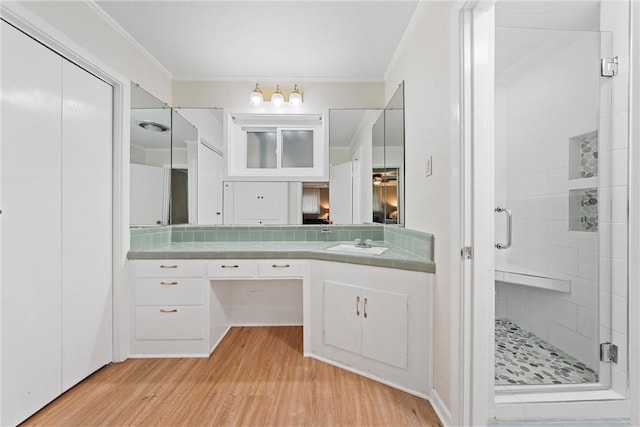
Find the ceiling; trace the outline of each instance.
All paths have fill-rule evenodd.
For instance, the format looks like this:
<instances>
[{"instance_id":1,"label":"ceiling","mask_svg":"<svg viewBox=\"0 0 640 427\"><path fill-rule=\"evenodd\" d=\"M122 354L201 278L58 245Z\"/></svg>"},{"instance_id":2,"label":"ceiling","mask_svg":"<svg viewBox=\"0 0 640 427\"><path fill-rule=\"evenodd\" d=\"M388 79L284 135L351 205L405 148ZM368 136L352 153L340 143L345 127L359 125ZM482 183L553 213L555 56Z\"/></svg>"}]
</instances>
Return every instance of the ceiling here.
<instances>
[{"instance_id":1,"label":"ceiling","mask_svg":"<svg viewBox=\"0 0 640 427\"><path fill-rule=\"evenodd\" d=\"M329 1L310 0L306 1L186 1L95 1L105 12L177 80L251 80L330 81L382 81L388 67L419 2L400 0L357 1L353 0Z\"/></svg>"}]
</instances>

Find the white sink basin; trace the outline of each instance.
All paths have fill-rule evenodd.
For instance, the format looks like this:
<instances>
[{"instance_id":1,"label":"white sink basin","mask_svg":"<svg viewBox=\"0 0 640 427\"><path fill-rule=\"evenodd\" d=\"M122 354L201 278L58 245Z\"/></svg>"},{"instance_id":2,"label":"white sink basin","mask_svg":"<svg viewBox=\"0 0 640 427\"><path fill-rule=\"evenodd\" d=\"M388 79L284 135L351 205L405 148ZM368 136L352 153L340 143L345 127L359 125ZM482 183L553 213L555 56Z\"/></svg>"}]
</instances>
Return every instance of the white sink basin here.
<instances>
[{"instance_id":1,"label":"white sink basin","mask_svg":"<svg viewBox=\"0 0 640 427\"><path fill-rule=\"evenodd\" d=\"M373 255L380 255L388 249L387 247L374 246L366 248L360 247L355 246L355 244L340 244L328 248L325 250L338 252L351 253Z\"/></svg>"}]
</instances>

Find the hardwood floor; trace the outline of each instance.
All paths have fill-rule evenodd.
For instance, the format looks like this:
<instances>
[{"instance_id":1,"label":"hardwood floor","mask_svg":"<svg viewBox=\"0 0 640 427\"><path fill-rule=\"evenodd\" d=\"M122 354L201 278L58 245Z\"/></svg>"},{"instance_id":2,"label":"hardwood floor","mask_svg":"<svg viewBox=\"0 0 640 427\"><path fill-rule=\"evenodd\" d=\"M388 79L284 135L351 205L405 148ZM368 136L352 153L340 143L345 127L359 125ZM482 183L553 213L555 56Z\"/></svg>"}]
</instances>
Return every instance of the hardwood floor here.
<instances>
[{"instance_id":1,"label":"hardwood floor","mask_svg":"<svg viewBox=\"0 0 640 427\"><path fill-rule=\"evenodd\" d=\"M104 368L70 390L26 421L24 426L92 426L96 425L179 426L442 426L429 402L333 366L302 356L302 327L253 327L231 329L209 359L132 359Z\"/></svg>"}]
</instances>

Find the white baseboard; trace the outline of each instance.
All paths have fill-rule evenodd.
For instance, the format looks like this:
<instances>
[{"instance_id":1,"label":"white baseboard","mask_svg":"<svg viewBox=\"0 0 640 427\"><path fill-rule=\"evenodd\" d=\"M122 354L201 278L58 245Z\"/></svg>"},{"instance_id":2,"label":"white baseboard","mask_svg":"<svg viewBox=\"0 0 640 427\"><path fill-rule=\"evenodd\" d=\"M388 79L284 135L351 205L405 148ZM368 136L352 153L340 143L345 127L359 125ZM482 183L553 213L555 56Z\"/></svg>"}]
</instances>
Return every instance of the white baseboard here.
<instances>
[{"instance_id":1,"label":"white baseboard","mask_svg":"<svg viewBox=\"0 0 640 427\"><path fill-rule=\"evenodd\" d=\"M310 353L304 353L304 357L309 357L328 364L348 371L367 378L386 385L399 390L426 400L430 401L430 397L425 394L405 387L383 379L379 377L370 374L353 368L320 356Z\"/></svg>"},{"instance_id":2,"label":"white baseboard","mask_svg":"<svg viewBox=\"0 0 640 427\"><path fill-rule=\"evenodd\" d=\"M232 326L228 326L225 331L219 338L211 347L210 350L209 354L210 356L213 352L228 333Z\"/></svg>"},{"instance_id":3,"label":"white baseboard","mask_svg":"<svg viewBox=\"0 0 640 427\"><path fill-rule=\"evenodd\" d=\"M443 402L437 391L432 388L430 402L433 408L441 422L443 426L447 427L452 425L452 419L451 414L449 410Z\"/></svg>"}]
</instances>

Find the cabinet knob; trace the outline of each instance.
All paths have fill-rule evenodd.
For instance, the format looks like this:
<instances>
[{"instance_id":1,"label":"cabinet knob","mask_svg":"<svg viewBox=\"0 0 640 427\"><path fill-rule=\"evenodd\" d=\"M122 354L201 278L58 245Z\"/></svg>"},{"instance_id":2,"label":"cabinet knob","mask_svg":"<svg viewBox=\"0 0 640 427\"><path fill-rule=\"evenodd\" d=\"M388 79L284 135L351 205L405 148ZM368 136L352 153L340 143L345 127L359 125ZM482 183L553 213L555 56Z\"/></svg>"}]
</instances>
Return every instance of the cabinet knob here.
<instances>
[{"instance_id":1,"label":"cabinet knob","mask_svg":"<svg viewBox=\"0 0 640 427\"><path fill-rule=\"evenodd\" d=\"M360 314L359 306L360 302L360 298L358 295L356 298L356 316L359 316Z\"/></svg>"},{"instance_id":2,"label":"cabinet knob","mask_svg":"<svg viewBox=\"0 0 640 427\"><path fill-rule=\"evenodd\" d=\"M221 268L225 269L238 268L239 268L239 265L221 265Z\"/></svg>"},{"instance_id":3,"label":"cabinet knob","mask_svg":"<svg viewBox=\"0 0 640 427\"><path fill-rule=\"evenodd\" d=\"M367 303L368 302L367 298L364 298L363 313L364 318L367 318L368 317L366 309Z\"/></svg>"},{"instance_id":4,"label":"cabinet knob","mask_svg":"<svg viewBox=\"0 0 640 427\"><path fill-rule=\"evenodd\" d=\"M178 310L176 309L169 309L171 310L164 309L160 309L160 312L163 313L177 313Z\"/></svg>"},{"instance_id":5,"label":"cabinet knob","mask_svg":"<svg viewBox=\"0 0 640 427\"><path fill-rule=\"evenodd\" d=\"M160 268L173 269L175 269L179 267L176 265L161 265Z\"/></svg>"},{"instance_id":6,"label":"cabinet knob","mask_svg":"<svg viewBox=\"0 0 640 427\"><path fill-rule=\"evenodd\" d=\"M279 265L274 264L273 263L272 268L290 268L290 265L289 264Z\"/></svg>"},{"instance_id":7,"label":"cabinet knob","mask_svg":"<svg viewBox=\"0 0 640 427\"><path fill-rule=\"evenodd\" d=\"M178 285L178 282L166 282L162 281L161 280L160 285Z\"/></svg>"}]
</instances>

